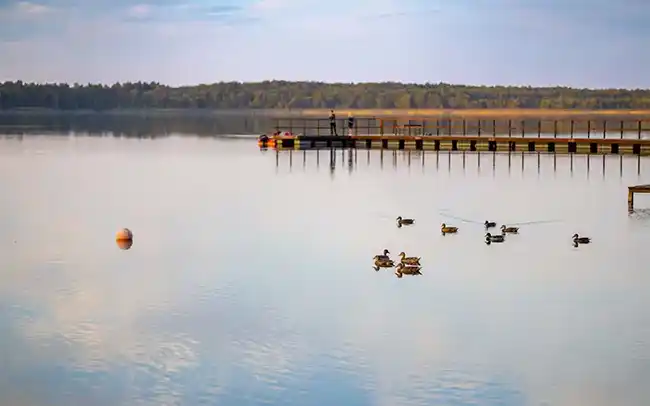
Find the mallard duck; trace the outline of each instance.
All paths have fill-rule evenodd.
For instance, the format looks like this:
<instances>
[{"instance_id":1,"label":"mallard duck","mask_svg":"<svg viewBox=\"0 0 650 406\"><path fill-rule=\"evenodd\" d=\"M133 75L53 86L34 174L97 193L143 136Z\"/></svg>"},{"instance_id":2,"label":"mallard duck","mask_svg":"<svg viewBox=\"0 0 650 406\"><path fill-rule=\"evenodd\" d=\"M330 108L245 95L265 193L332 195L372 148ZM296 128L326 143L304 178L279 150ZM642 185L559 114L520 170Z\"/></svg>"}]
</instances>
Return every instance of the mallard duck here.
<instances>
[{"instance_id":1,"label":"mallard duck","mask_svg":"<svg viewBox=\"0 0 650 406\"><path fill-rule=\"evenodd\" d=\"M415 223L415 220L413 219L405 219L400 216L399 215L396 219L398 225L411 225Z\"/></svg>"},{"instance_id":2,"label":"mallard duck","mask_svg":"<svg viewBox=\"0 0 650 406\"><path fill-rule=\"evenodd\" d=\"M485 234L486 242L487 243L489 244L493 242L496 243L501 243L505 241L505 236L503 235L491 235L491 233L487 233Z\"/></svg>"},{"instance_id":3,"label":"mallard duck","mask_svg":"<svg viewBox=\"0 0 650 406\"><path fill-rule=\"evenodd\" d=\"M591 241L592 240L588 237L580 237L577 233L573 235L573 242L577 244L589 244Z\"/></svg>"},{"instance_id":4,"label":"mallard duck","mask_svg":"<svg viewBox=\"0 0 650 406\"><path fill-rule=\"evenodd\" d=\"M391 260L375 260L373 269L374 268L377 272L381 268L390 268L395 266L394 262Z\"/></svg>"},{"instance_id":5,"label":"mallard duck","mask_svg":"<svg viewBox=\"0 0 650 406\"><path fill-rule=\"evenodd\" d=\"M422 275L420 271L421 267L420 266L406 265L405 265L401 263L396 266L396 273L395 271L396 276L400 277L404 274L409 275Z\"/></svg>"},{"instance_id":6,"label":"mallard duck","mask_svg":"<svg viewBox=\"0 0 650 406\"><path fill-rule=\"evenodd\" d=\"M519 228L517 227L507 227L506 225L502 225L501 228L502 233L518 233Z\"/></svg>"},{"instance_id":7,"label":"mallard duck","mask_svg":"<svg viewBox=\"0 0 650 406\"><path fill-rule=\"evenodd\" d=\"M497 226L496 222L490 222L486 220L484 223L485 228L492 228Z\"/></svg>"},{"instance_id":8,"label":"mallard duck","mask_svg":"<svg viewBox=\"0 0 650 406\"><path fill-rule=\"evenodd\" d=\"M389 256L388 255L390 252L386 249L384 249L383 254L375 255L376 256L372 259L375 260L390 260Z\"/></svg>"},{"instance_id":9,"label":"mallard duck","mask_svg":"<svg viewBox=\"0 0 650 406\"><path fill-rule=\"evenodd\" d=\"M420 257L406 257L406 253L402 252L398 255L401 257L401 263L407 265L420 265Z\"/></svg>"},{"instance_id":10,"label":"mallard duck","mask_svg":"<svg viewBox=\"0 0 650 406\"><path fill-rule=\"evenodd\" d=\"M459 230L458 229L457 227L448 226L444 223L442 223L441 227L441 231L443 235L449 233L455 233Z\"/></svg>"}]
</instances>

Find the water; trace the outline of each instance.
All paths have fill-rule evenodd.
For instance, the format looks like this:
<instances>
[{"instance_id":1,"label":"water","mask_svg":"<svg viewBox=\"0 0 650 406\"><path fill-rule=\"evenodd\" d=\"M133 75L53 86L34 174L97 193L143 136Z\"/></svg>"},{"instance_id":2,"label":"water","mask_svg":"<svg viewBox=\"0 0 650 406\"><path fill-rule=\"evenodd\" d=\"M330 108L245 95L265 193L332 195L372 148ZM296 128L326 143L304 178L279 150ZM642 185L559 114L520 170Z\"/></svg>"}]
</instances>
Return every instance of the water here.
<instances>
[{"instance_id":1,"label":"water","mask_svg":"<svg viewBox=\"0 0 650 406\"><path fill-rule=\"evenodd\" d=\"M438 154L399 154L374 152L338 153L332 170L329 152L259 152L254 141L187 137L152 139L69 136L0 138L0 333L0 404L15 405L386 405L646 405L650 400L650 279L644 251L650 242L650 198L637 197L638 214L627 216L627 185L649 182L650 161L607 156L603 172L602 157L574 157L572 171L569 157L523 156L491 155L465 155ZM370 258L384 249L423 257L423 275L398 279L389 270L373 271ZM521 224L521 233L502 244L484 245L481 222L485 220ZM113 239L119 227L131 227L136 239L130 251L119 250ZM593 244L574 249L569 240L574 231L594 238ZM439 227L442 221L460 227L459 235L440 236ZM395 216L416 217L417 226L396 228Z\"/></svg>"}]
</instances>

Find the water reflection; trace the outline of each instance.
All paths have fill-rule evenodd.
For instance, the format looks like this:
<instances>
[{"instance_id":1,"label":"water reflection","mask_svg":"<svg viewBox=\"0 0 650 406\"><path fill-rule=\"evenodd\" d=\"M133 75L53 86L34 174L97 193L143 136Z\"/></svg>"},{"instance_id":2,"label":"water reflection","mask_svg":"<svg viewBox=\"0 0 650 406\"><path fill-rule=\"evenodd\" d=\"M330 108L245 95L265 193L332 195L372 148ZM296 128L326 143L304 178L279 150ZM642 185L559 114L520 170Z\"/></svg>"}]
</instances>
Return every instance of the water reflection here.
<instances>
[{"instance_id":1,"label":"water reflection","mask_svg":"<svg viewBox=\"0 0 650 406\"><path fill-rule=\"evenodd\" d=\"M435 169L440 171L440 160L444 159L447 163L446 170L451 171L453 162L464 170L470 167L475 167L480 172L484 161L488 160L493 173L497 173L497 161L507 167L508 173L512 172L513 167L517 167L521 173L526 173L527 166L534 167L539 175L544 170L551 168L554 173L558 171L558 162L568 163L568 173L573 176L576 166L585 166L584 172L589 178L595 164L599 165L602 177L611 172L607 166L615 165L618 170L619 176L623 176L624 164L634 163L633 171L639 176L642 172L642 163L649 163L650 157L635 155L556 154L521 152L504 153L490 152L457 152L447 151L443 152L409 151L376 151L366 150L366 167L377 161L380 169L384 169L385 154L390 154L393 169L397 169L401 164L410 169L415 161L424 169L430 160L434 160ZM315 159L318 167L322 153L328 154L331 173L336 169L337 149L299 151L302 156L302 167L306 168L309 159ZM355 149L344 150L340 149L341 159L345 161L346 153L348 172L351 173L358 163L357 156L359 151ZM292 150L275 150L275 156L276 167L281 167L281 158L286 159L289 168L293 168L293 156L296 152Z\"/></svg>"},{"instance_id":2,"label":"water reflection","mask_svg":"<svg viewBox=\"0 0 650 406\"><path fill-rule=\"evenodd\" d=\"M132 247L133 243L133 240L131 239L127 240L116 240L116 243L119 248L123 250L128 250Z\"/></svg>"},{"instance_id":3,"label":"water reflection","mask_svg":"<svg viewBox=\"0 0 650 406\"><path fill-rule=\"evenodd\" d=\"M386 170L380 172L380 152L280 152L275 173L272 155L260 155L255 144L203 138L168 138L144 143L136 139L35 137L26 142L0 139L0 213L4 213L0 230L0 405L159 405L163 404L288 405L495 405L549 404L644 405L649 400L647 359L650 355L650 278L640 253L648 246L647 222L624 215L626 183L635 178L635 157L624 158L623 179L618 177L618 157L608 157L606 181L569 176L569 158L548 156L510 157L495 155L399 154L386 158ZM464 225L457 238L442 238L437 231L442 206L471 219L520 220L539 217L563 219L557 223L526 227L522 235L500 249L488 249L482 241L483 226ZM368 269L368 259L382 248L422 254L424 275L414 278L379 277ZM124 223L138 231L138 246L125 255L106 240ZM576 230L599 238L591 248L574 251L566 242ZM419 225L396 229L395 216L411 213ZM575 156L574 173L586 171L584 157ZM352 159L354 176L346 176Z\"/></svg>"},{"instance_id":4,"label":"water reflection","mask_svg":"<svg viewBox=\"0 0 650 406\"><path fill-rule=\"evenodd\" d=\"M211 113L201 112L193 114L192 112L152 112L141 113L86 113L80 112L41 114L14 114L0 113L0 132L5 136L20 139L23 135L38 134L61 134L82 136L121 137L150 139L165 137L175 134L183 134L205 136L228 135L257 135L269 132L275 120L262 114L217 112Z\"/></svg>"}]
</instances>

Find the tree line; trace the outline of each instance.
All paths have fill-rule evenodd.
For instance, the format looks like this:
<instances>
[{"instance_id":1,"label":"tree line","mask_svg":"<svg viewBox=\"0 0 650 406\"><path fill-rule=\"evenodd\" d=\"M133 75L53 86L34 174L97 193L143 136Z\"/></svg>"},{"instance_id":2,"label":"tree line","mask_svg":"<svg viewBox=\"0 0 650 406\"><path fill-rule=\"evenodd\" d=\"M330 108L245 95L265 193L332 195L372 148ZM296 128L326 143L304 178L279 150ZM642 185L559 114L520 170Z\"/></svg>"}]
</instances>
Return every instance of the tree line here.
<instances>
[{"instance_id":1,"label":"tree line","mask_svg":"<svg viewBox=\"0 0 650 406\"><path fill-rule=\"evenodd\" d=\"M650 89L582 89L559 87L470 86L440 83L436 84L405 84L392 82L347 84L341 83L271 81L250 83L226 82L193 86L173 87L154 82L118 83L112 85L92 84L41 84L16 81L0 83L0 110L35 108L61 110L89 110L102 111L120 109L285 109L336 108L390 109L447 108L451 109L476 108L611 109L650 109Z\"/></svg>"}]
</instances>

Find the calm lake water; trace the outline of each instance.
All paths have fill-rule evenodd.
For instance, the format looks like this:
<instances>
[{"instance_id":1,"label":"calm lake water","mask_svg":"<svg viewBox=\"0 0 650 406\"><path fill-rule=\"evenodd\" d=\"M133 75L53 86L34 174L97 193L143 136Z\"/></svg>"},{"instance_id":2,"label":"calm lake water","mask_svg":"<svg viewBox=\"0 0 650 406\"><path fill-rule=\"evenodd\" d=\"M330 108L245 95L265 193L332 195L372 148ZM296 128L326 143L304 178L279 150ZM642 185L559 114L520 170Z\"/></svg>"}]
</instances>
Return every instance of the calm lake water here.
<instances>
[{"instance_id":1,"label":"calm lake water","mask_svg":"<svg viewBox=\"0 0 650 406\"><path fill-rule=\"evenodd\" d=\"M504 155L469 155L385 153L363 151L338 153L332 167L329 153L259 151L254 140L184 137L153 139L49 135L0 138L0 404L5 405L475 405L648 405L650 399L650 271L645 260L650 238L650 198L637 197L638 213L627 215L627 185L650 182L650 161L615 157L568 157ZM389 270L373 271L370 258L384 249L422 257L423 275L398 278ZM502 244L484 245L482 220L521 224L521 233ZM131 227L136 238L128 251L117 248L113 235L120 227ZM575 232L593 237L593 244L574 249L570 237ZM415 227L396 228L396 215L417 218ZM440 235L441 221L461 228L458 235Z\"/></svg>"}]
</instances>

